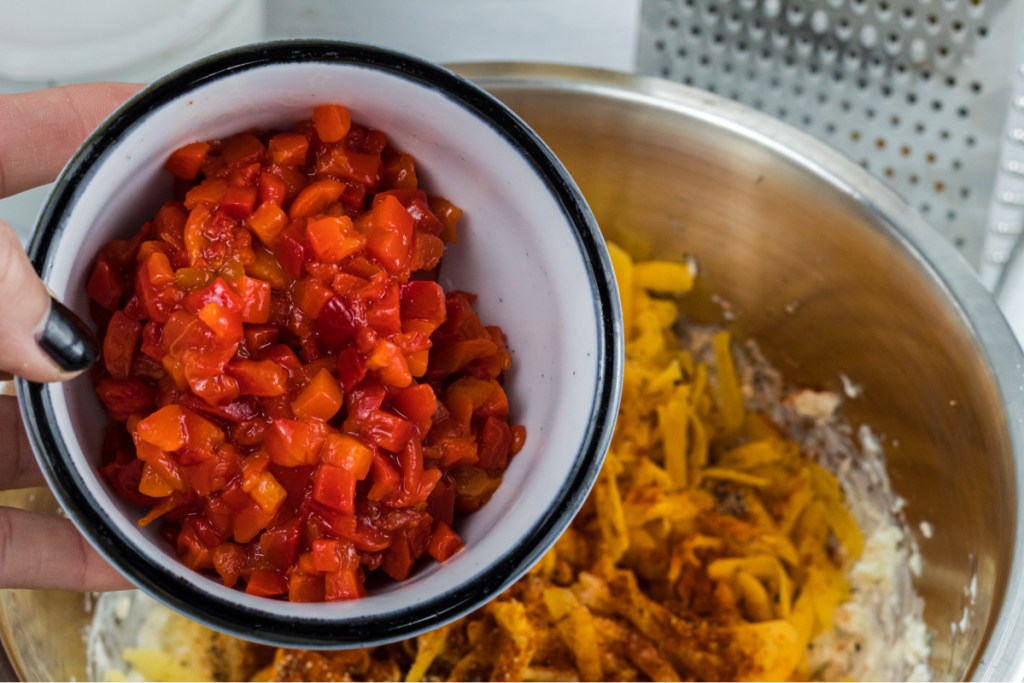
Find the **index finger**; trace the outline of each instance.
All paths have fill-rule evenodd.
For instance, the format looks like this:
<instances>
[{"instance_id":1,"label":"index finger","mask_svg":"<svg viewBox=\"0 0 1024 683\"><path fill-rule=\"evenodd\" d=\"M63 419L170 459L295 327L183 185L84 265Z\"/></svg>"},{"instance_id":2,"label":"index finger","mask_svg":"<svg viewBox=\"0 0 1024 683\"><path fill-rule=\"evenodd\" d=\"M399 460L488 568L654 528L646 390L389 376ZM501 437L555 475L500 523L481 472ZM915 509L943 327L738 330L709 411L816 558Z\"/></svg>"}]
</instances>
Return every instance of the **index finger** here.
<instances>
[{"instance_id":1,"label":"index finger","mask_svg":"<svg viewBox=\"0 0 1024 683\"><path fill-rule=\"evenodd\" d=\"M141 85L126 83L93 83L64 86L34 92L0 96L0 197L9 196L53 180L73 153L81 144L89 133L118 106L140 89Z\"/></svg>"}]
</instances>

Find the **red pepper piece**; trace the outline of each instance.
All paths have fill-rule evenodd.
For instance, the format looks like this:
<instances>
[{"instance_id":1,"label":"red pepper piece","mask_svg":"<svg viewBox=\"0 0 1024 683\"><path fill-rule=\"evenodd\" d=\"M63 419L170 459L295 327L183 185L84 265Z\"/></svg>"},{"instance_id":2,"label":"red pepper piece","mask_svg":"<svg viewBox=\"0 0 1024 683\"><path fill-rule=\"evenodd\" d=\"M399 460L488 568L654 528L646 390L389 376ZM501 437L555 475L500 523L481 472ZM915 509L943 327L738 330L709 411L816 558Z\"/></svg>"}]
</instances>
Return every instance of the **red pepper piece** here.
<instances>
[{"instance_id":1,"label":"red pepper piece","mask_svg":"<svg viewBox=\"0 0 1024 683\"><path fill-rule=\"evenodd\" d=\"M267 204L271 204L280 207L284 204L287 196L287 187L283 179L278 176L268 172L262 172L259 177L258 186L258 202L261 206Z\"/></svg>"},{"instance_id":2,"label":"red pepper piece","mask_svg":"<svg viewBox=\"0 0 1024 683\"><path fill-rule=\"evenodd\" d=\"M144 414L152 411L155 406L156 392L147 384L137 378L120 379L112 377L106 377L99 380L96 385L96 391L111 418L122 423L134 414Z\"/></svg>"},{"instance_id":3,"label":"red pepper piece","mask_svg":"<svg viewBox=\"0 0 1024 683\"><path fill-rule=\"evenodd\" d=\"M129 319L122 311L116 311L109 322L103 344L103 353L104 365L109 373L114 377L125 379L129 377L132 371L135 353L142 331L142 325L137 321Z\"/></svg>"},{"instance_id":4,"label":"red pepper piece","mask_svg":"<svg viewBox=\"0 0 1024 683\"><path fill-rule=\"evenodd\" d=\"M288 599L292 602L323 602L325 598L325 580L322 576L299 572L293 572L288 579Z\"/></svg>"},{"instance_id":5,"label":"red pepper piece","mask_svg":"<svg viewBox=\"0 0 1024 683\"><path fill-rule=\"evenodd\" d=\"M274 252L283 269L293 278L298 278L303 274L307 255L305 243L305 221L296 221L281 232L276 241Z\"/></svg>"},{"instance_id":6,"label":"red pepper piece","mask_svg":"<svg viewBox=\"0 0 1024 683\"><path fill-rule=\"evenodd\" d=\"M415 223L414 219L395 197L387 197L376 205L367 217L366 238L366 251L391 273L400 273L408 269L411 255Z\"/></svg>"},{"instance_id":7,"label":"red pepper piece","mask_svg":"<svg viewBox=\"0 0 1024 683\"><path fill-rule=\"evenodd\" d=\"M351 114L346 107L336 104L325 104L314 107L313 114L313 120L318 136L323 142L332 143L342 141L351 129Z\"/></svg>"},{"instance_id":8,"label":"red pepper piece","mask_svg":"<svg viewBox=\"0 0 1024 683\"><path fill-rule=\"evenodd\" d=\"M241 576L247 559L246 553L239 545L229 542L225 542L215 548L212 554L212 560L214 568L227 587L233 587Z\"/></svg>"},{"instance_id":9,"label":"red pepper piece","mask_svg":"<svg viewBox=\"0 0 1024 683\"><path fill-rule=\"evenodd\" d=\"M322 179L313 182L300 191L293 201L289 210L289 217L293 220L312 216L323 213L328 205L338 200L346 188L345 184L338 180L328 179Z\"/></svg>"},{"instance_id":10,"label":"red pepper piece","mask_svg":"<svg viewBox=\"0 0 1024 683\"><path fill-rule=\"evenodd\" d=\"M268 149L272 163L279 165L305 165L309 144L308 140L304 135L293 133L280 133L273 136L268 143Z\"/></svg>"},{"instance_id":11,"label":"red pepper piece","mask_svg":"<svg viewBox=\"0 0 1024 683\"><path fill-rule=\"evenodd\" d=\"M353 340L356 334L366 323L364 306L360 300L349 297L344 297L333 296L321 309L314 326L320 342L329 349L336 349Z\"/></svg>"},{"instance_id":12,"label":"red pepper piece","mask_svg":"<svg viewBox=\"0 0 1024 683\"><path fill-rule=\"evenodd\" d=\"M293 467L309 464L315 464L325 437L325 429L323 423L318 421L307 422L283 419L275 419L265 434L265 446L272 461L276 464L286 467Z\"/></svg>"},{"instance_id":13,"label":"red pepper piece","mask_svg":"<svg viewBox=\"0 0 1024 683\"><path fill-rule=\"evenodd\" d=\"M445 562L465 546L460 537L453 531L447 523L440 521L436 521L428 548L429 555L440 562Z\"/></svg>"},{"instance_id":14,"label":"red pepper piece","mask_svg":"<svg viewBox=\"0 0 1024 683\"><path fill-rule=\"evenodd\" d=\"M264 559L277 570L285 571L297 561L300 545L302 531L300 518L295 518L283 524L266 530L260 535L259 546Z\"/></svg>"},{"instance_id":15,"label":"red pepper piece","mask_svg":"<svg viewBox=\"0 0 1024 683\"><path fill-rule=\"evenodd\" d=\"M365 597L366 591L361 571L357 569L345 569L325 574L325 591L324 600L329 601L350 600Z\"/></svg>"},{"instance_id":16,"label":"red pepper piece","mask_svg":"<svg viewBox=\"0 0 1024 683\"><path fill-rule=\"evenodd\" d=\"M288 373L283 367L270 360L255 361L238 359L230 362L225 366L225 371L236 380L241 394L256 396L280 396L287 391Z\"/></svg>"},{"instance_id":17,"label":"red pepper piece","mask_svg":"<svg viewBox=\"0 0 1024 683\"><path fill-rule=\"evenodd\" d=\"M313 480L312 498L317 502L343 514L355 515L356 477L352 472L344 468L326 464L322 464L316 469Z\"/></svg>"},{"instance_id":18,"label":"red pepper piece","mask_svg":"<svg viewBox=\"0 0 1024 683\"><path fill-rule=\"evenodd\" d=\"M490 416L484 420L479 437L479 466L491 472L502 472L507 468L509 455L513 440L512 432L506 420Z\"/></svg>"},{"instance_id":19,"label":"red pepper piece","mask_svg":"<svg viewBox=\"0 0 1024 683\"><path fill-rule=\"evenodd\" d=\"M221 155L228 166L235 167L247 164L264 162L266 155L266 149L257 137L251 133L241 133L224 139L221 149Z\"/></svg>"},{"instance_id":20,"label":"red pepper piece","mask_svg":"<svg viewBox=\"0 0 1024 683\"><path fill-rule=\"evenodd\" d=\"M245 219L252 215L257 203L258 193L257 188L248 186L238 187L232 186L226 190L220 204L220 209L233 218L240 220Z\"/></svg>"},{"instance_id":21,"label":"red pepper piece","mask_svg":"<svg viewBox=\"0 0 1024 683\"><path fill-rule=\"evenodd\" d=\"M252 572L246 585L245 592L254 595L265 597L272 597L287 594L289 585L288 580L285 574L280 572L267 570L257 569Z\"/></svg>"},{"instance_id":22,"label":"red pepper piece","mask_svg":"<svg viewBox=\"0 0 1024 683\"><path fill-rule=\"evenodd\" d=\"M178 178L185 180L192 180L196 178L206 160L210 145L205 142L193 142L174 151L165 163L164 168Z\"/></svg>"},{"instance_id":23,"label":"red pepper piece","mask_svg":"<svg viewBox=\"0 0 1024 683\"><path fill-rule=\"evenodd\" d=\"M106 309L111 311L117 309L125 293L125 286L121 275L111 263L105 260L99 260L94 268L87 285L86 290L90 297Z\"/></svg>"}]
</instances>

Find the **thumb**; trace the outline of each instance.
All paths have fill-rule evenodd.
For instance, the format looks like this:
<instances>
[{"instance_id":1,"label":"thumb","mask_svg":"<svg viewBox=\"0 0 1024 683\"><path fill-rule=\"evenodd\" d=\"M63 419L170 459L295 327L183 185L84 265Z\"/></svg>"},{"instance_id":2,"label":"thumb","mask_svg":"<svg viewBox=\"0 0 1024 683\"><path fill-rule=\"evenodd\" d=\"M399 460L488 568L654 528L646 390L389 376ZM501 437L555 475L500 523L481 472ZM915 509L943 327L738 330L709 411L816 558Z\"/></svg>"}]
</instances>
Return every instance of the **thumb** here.
<instances>
[{"instance_id":1,"label":"thumb","mask_svg":"<svg viewBox=\"0 0 1024 683\"><path fill-rule=\"evenodd\" d=\"M98 357L98 343L86 325L65 307L52 298L30 263L17 235L7 224L0 221L0 340L0 371L6 371L32 381L43 382L63 381L71 378L90 366Z\"/></svg>"}]
</instances>

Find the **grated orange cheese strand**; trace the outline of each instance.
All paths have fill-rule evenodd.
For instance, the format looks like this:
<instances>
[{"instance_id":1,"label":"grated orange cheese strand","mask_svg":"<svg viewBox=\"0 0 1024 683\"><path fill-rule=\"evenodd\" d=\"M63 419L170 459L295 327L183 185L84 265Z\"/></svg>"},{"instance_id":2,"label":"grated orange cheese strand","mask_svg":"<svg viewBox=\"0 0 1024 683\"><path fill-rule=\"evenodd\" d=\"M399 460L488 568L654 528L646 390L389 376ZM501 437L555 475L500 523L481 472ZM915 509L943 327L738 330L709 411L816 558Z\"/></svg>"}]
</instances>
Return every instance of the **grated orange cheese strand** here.
<instances>
[{"instance_id":1,"label":"grated orange cheese strand","mask_svg":"<svg viewBox=\"0 0 1024 683\"><path fill-rule=\"evenodd\" d=\"M730 336L728 332L722 331L715 334L713 338L717 376L717 384L723 428L729 434L737 432L743 424L744 418L744 412L743 400L730 348Z\"/></svg>"}]
</instances>

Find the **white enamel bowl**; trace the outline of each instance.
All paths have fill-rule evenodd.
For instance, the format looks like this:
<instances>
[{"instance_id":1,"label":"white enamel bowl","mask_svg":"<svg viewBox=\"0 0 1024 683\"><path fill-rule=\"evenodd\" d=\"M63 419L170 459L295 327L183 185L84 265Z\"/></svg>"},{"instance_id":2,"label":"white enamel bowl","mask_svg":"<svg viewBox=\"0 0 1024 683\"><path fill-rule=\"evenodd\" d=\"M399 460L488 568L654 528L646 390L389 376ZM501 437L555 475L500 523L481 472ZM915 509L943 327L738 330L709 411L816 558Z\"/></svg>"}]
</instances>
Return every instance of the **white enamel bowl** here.
<instances>
[{"instance_id":1,"label":"white enamel bowl","mask_svg":"<svg viewBox=\"0 0 1024 683\"><path fill-rule=\"evenodd\" d=\"M384 130L395 147L415 156L421 181L430 192L448 197L465 210L460 243L450 248L441 270L442 285L478 293L477 309L487 323L500 325L507 333L514 361L506 382L513 420L528 428L526 448L512 460L503 483L489 503L457 525L467 548L446 564L426 563L407 581L376 589L363 600L324 604L296 604L248 595L183 567L155 528L139 529L140 511L118 500L97 472L105 418L88 377L61 385L18 385L25 419L44 473L65 510L96 548L135 583L162 602L206 624L246 638L274 644L323 648L356 646L397 640L434 628L477 607L522 575L550 546L578 510L596 477L611 437L621 381L621 317L607 253L593 217L568 173L536 135L503 104L451 72L408 56L354 44L304 41L257 45L225 53L187 67L150 86L112 115L88 140L62 174L40 218L30 256L52 290L80 315L89 310L84 284L98 249L111 239L131 235L171 194L171 177L160 168L170 152L184 144L254 128L286 127L310 116L314 104L344 102L356 120Z\"/></svg>"}]
</instances>

